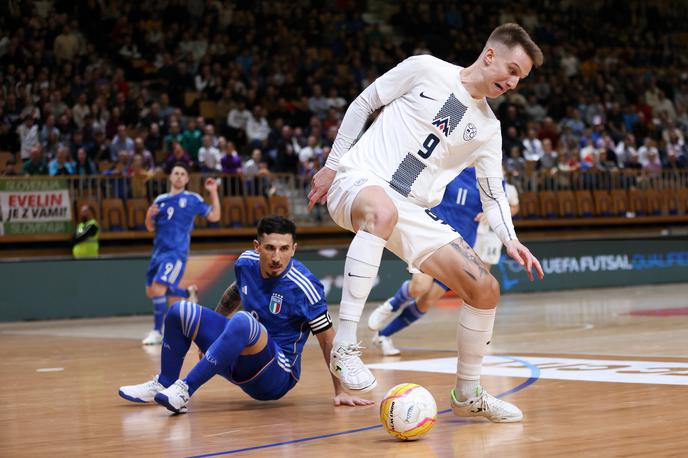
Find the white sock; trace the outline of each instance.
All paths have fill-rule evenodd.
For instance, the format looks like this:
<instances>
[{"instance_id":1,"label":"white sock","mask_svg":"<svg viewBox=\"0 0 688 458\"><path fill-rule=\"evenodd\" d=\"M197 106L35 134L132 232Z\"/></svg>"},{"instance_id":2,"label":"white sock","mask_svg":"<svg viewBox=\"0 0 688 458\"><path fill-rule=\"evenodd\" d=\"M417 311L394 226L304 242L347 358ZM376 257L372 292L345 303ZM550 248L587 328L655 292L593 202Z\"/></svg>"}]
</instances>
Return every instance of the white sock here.
<instances>
[{"instance_id":1,"label":"white sock","mask_svg":"<svg viewBox=\"0 0 688 458\"><path fill-rule=\"evenodd\" d=\"M359 230L352 241L348 250L345 265L342 289L342 297L340 305L338 327L334 342L357 343L356 330L366 301L376 279L383 251L387 241L365 231Z\"/></svg>"},{"instance_id":2,"label":"white sock","mask_svg":"<svg viewBox=\"0 0 688 458\"><path fill-rule=\"evenodd\" d=\"M338 321L336 336L333 342L353 343L357 343L357 322L340 318Z\"/></svg>"},{"instance_id":3,"label":"white sock","mask_svg":"<svg viewBox=\"0 0 688 458\"><path fill-rule=\"evenodd\" d=\"M497 309L478 309L464 303L460 311L457 333L457 341L459 358L457 367L456 388L456 394L457 400L462 401L478 396L480 392L480 378L483 358L486 353L491 339Z\"/></svg>"}]
</instances>

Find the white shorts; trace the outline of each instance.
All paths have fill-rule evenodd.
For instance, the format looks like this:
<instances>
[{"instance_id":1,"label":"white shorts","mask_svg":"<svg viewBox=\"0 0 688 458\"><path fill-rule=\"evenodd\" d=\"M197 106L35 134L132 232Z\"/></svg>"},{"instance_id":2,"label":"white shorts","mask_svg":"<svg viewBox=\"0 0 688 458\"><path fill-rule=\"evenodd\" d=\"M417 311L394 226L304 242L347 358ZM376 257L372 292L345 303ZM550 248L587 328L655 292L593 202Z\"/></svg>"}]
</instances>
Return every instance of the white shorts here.
<instances>
[{"instance_id":1,"label":"white shorts","mask_svg":"<svg viewBox=\"0 0 688 458\"><path fill-rule=\"evenodd\" d=\"M483 262L492 265L498 264L501 255L502 243L501 241L487 223L480 223L477 234L474 250Z\"/></svg>"},{"instance_id":2,"label":"white shorts","mask_svg":"<svg viewBox=\"0 0 688 458\"><path fill-rule=\"evenodd\" d=\"M460 234L433 215L426 209L406 198L390 187L388 183L376 176L364 170L353 170L347 169L338 172L328 193L327 205L330 215L338 225L353 232L353 226L351 220L351 212L353 203L358 193L363 188L373 186L379 186L383 188L397 208L398 220L386 246L392 252L408 264L409 270L413 273L415 269L419 269L423 262L439 249L454 240L461 238Z\"/></svg>"}]
</instances>

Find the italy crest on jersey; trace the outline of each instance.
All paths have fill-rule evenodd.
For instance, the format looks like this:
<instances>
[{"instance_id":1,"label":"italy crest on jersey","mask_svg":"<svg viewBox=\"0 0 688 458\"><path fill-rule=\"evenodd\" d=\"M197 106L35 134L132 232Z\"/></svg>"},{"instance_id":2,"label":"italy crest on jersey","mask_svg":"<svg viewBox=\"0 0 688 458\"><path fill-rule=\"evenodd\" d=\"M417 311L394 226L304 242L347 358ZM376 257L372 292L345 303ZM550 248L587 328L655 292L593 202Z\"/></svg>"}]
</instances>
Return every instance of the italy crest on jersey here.
<instances>
[{"instance_id":1,"label":"italy crest on jersey","mask_svg":"<svg viewBox=\"0 0 688 458\"><path fill-rule=\"evenodd\" d=\"M187 204L187 199L185 198L180 198L179 200L179 204L180 208L185 208Z\"/></svg>"},{"instance_id":2,"label":"italy crest on jersey","mask_svg":"<svg viewBox=\"0 0 688 458\"><path fill-rule=\"evenodd\" d=\"M270 312L274 314L279 314L279 313L281 309L283 298L283 296L277 293L273 293L270 301L269 308Z\"/></svg>"}]
</instances>

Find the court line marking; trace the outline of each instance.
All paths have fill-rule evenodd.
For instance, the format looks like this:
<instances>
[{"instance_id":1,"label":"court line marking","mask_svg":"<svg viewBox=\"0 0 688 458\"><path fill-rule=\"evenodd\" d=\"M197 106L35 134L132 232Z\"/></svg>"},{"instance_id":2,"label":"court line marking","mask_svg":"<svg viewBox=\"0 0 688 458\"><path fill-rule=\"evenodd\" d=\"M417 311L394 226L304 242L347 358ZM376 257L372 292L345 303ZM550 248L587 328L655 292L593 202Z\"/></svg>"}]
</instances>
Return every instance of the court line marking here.
<instances>
[{"instance_id":1,"label":"court line marking","mask_svg":"<svg viewBox=\"0 0 688 458\"><path fill-rule=\"evenodd\" d=\"M42 368L36 369L36 372L59 372L64 371L64 368L62 367L55 367L51 368Z\"/></svg>"},{"instance_id":2,"label":"court line marking","mask_svg":"<svg viewBox=\"0 0 688 458\"><path fill-rule=\"evenodd\" d=\"M233 454L271 448L298 443L310 442L322 439L377 429L381 429L382 425L379 424L371 426L321 435L262 445L206 454L188 456L188 458L202 458ZM498 399L515 393L524 389L536 382L539 378L540 374L540 369L536 366L522 359L509 356L504 358L522 364L530 369L531 373L528 379L515 387L496 396ZM451 412L451 409L446 409L438 412L438 416ZM469 419L455 423L470 423Z\"/></svg>"}]
</instances>

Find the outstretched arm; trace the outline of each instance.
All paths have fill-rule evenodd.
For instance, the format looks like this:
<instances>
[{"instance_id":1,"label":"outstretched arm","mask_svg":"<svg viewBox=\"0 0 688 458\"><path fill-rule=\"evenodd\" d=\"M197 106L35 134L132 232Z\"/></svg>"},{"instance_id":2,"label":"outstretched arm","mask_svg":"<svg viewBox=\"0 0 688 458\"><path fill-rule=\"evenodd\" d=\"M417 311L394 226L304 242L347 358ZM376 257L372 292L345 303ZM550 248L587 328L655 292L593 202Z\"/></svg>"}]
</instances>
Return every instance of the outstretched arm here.
<instances>
[{"instance_id":1,"label":"outstretched arm","mask_svg":"<svg viewBox=\"0 0 688 458\"><path fill-rule=\"evenodd\" d=\"M374 404L374 401L364 399L353 396L345 392L338 378L331 374L335 393L334 402L335 406L345 405L354 406L366 406ZM334 328L331 327L325 331L315 334L321 347L325 361L329 370L330 355L332 349L332 345L335 333Z\"/></svg>"},{"instance_id":2,"label":"outstretched arm","mask_svg":"<svg viewBox=\"0 0 688 458\"><path fill-rule=\"evenodd\" d=\"M234 312L238 308L241 303L241 299L238 286L234 281L225 291L222 296L215 309L215 311L225 316L228 316Z\"/></svg>"},{"instance_id":3,"label":"outstretched arm","mask_svg":"<svg viewBox=\"0 0 688 458\"><path fill-rule=\"evenodd\" d=\"M221 212L221 207L219 199L218 190L218 185L217 181L212 178L208 178L205 183L205 188L208 190L211 197L211 204L212 208L211 212L207 216L207 220L211 222L217 222L220 220Z\"/></svg>"}]
</instances>

